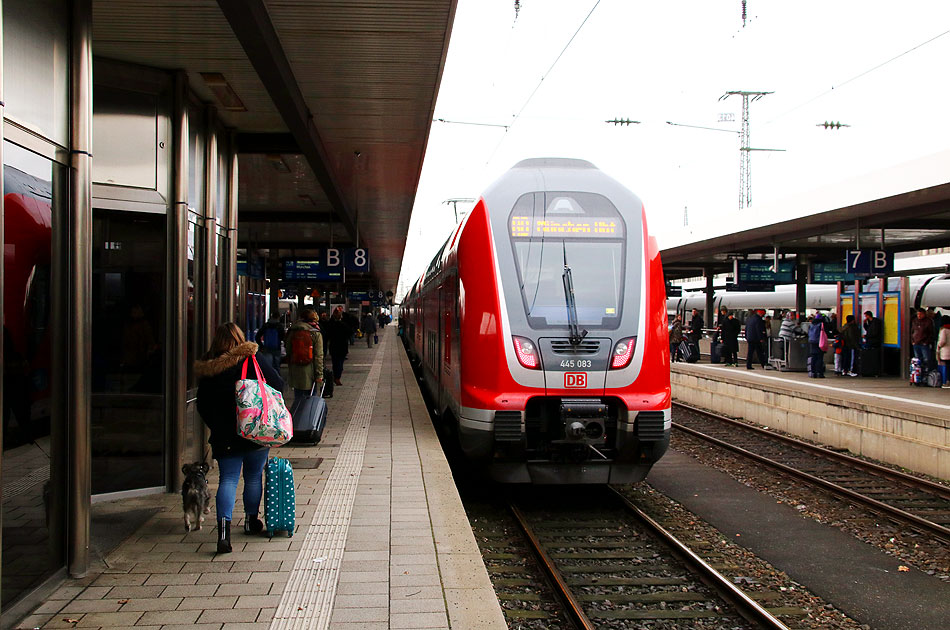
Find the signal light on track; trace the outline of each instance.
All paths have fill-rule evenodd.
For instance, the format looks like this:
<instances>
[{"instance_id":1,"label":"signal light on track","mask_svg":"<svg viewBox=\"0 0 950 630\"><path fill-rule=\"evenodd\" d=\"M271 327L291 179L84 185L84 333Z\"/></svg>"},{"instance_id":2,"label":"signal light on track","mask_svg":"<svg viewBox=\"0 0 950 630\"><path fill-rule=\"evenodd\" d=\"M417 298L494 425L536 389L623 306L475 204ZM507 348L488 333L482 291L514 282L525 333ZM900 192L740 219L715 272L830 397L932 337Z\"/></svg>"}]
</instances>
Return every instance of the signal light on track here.
<instances>
[{"instance_id":1,"label":"signal light on track","mask_svg":"<svg viewBox=\"0 0 950 630\"><path fill-rule=\"evenodd\" d=\"M612 356L610 369L621 369L626 367L630 362L636 343L636 337L630 337L618 341L614 348Z\"/></svg>"},{"instance_id":2,"label":"signal light on track","mask_svg":"<svg viewBox=\"0 0 950 630\"><path fill-rule=\"evenodd\" d=\"M529 339L516 336L512 336L514 345L519 362L523 367L530 369L540 369L540 359L534 344Z\"/></svg>"}]
</instances>

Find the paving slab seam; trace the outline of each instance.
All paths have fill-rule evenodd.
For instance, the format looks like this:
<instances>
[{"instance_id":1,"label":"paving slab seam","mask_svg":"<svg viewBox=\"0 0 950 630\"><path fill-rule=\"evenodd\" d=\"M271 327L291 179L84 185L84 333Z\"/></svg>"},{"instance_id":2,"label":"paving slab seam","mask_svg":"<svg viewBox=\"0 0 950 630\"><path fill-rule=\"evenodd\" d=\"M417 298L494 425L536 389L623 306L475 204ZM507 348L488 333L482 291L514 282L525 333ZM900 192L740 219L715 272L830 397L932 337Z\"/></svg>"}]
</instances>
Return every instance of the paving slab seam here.
<instances>
[{"instance_id":1,"label":"paving slab seam","mask_svg":"<svg viewBox=\"0 0 950 630\"><path fill-rule=\"evenodd\" d=\"M337 456L305 536L304 542L283 592L270 628L274 630L287 630L301 628L325 629L329 627L352 510L361 471L373 407L375 403L384 353L379 351L364 384L362 397L357 403L350 419ZM378 350L384 350L382 343Z\"/></svg>"}]
</instances>

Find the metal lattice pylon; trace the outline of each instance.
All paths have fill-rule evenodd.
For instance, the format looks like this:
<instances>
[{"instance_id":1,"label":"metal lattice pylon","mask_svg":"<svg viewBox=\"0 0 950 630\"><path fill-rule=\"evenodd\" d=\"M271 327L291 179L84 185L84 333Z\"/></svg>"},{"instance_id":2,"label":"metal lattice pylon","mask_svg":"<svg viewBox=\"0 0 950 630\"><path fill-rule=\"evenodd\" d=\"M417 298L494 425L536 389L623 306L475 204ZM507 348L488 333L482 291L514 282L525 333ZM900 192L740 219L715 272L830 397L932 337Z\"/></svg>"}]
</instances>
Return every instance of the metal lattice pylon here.
<instances>
[{"instance_id":1,"label":"metal lattice pylon","mask_svg":"<svg viewBox=\"0 0 950 630\"><path fill-rule=\"evenodd\" d=\"M740 159L739 206L740 210L751 206L751 163L750 152L757 149L751 149L750 140L749 109L750 97L753 102L772 92L750 91L727 91L719 100L723 100L732 95L742 95L742 106L740 140Z\"/></svg>"}]
</instances>

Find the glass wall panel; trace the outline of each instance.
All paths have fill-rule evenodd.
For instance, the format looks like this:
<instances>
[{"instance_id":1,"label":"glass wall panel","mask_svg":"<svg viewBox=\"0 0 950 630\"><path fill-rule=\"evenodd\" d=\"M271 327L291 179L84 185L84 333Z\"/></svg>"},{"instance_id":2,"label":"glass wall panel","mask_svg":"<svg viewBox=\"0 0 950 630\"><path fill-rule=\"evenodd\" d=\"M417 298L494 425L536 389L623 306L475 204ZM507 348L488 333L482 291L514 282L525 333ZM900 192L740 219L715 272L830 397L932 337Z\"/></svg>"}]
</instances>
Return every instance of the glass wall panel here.
<instances>
[{"instance_id":1,"label":"glass wall panel","mask_svg":"<svg viewBox=\"0 0 950 630\"><path fill-rule=\"evenodd\" d=\"M93 217L93 280L92 407L93 493L97 494L146 487L162 486L164 482L164 413L165 307L166 215L110 211L96 208Z\"/></svg>"},{"instance_id":2,"label":"glass wall panel","mask_svg":"<svg viewBox=\"0 0 950 630\"><path fill-rule=\"evenodd\" d=\"M102 183L152 189L157 188L158 133L158 95L126 90L104 85L96 85L94 92L94 136L95 158L93 162L93 181Z\"/></svg>"},{"instance_id":3,"label":"glass wall panel","mask_svg":"<svg viewBox=\"0 0 950 630\"><path fill-rule=\"evenodd\" d=\"M68 147L69 95L69 49L68 26L69 7L65 0L2 0L3 32L3 62L2 74L4 85L5 116L15 120L30 129L64 147Z\"/></svg>"},{"instance_id":4,"label":"glass wall panel","mask_svg":"<svg viewBox=\"0 0 950 630\"><path fill-rule=\"evenodd\" d=\"M63 465L64 423L59 402L54 400L54 373L62 361L53 361L54 356L62 356L63 348L53 349L53 327L65 317L52 312L54 297L51 291L54 276L61 271L54 268L54 243L58 241L67 203L68 168L4 141L4 298L3 329L4 358L3 373L2 547L2 607L6 607L33 588L64 564L64 474Z\"/></svg>"}]
</instances>

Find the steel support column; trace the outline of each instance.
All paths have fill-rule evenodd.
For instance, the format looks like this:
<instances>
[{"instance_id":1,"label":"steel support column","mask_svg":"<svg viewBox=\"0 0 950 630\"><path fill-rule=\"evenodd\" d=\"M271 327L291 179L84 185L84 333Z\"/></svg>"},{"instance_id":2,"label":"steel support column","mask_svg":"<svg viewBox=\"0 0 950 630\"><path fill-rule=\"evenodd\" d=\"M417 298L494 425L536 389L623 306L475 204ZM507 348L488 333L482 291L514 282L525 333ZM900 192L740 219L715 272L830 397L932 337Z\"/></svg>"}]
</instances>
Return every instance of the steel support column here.
<instances>
[{"instance_id":1,"label":"steel support column","mask_svg":"<svg viewBox=\"0 0 950 630\"><path fill-rule=\"evenodd\" d=\"M68 468L67 565L70 576L78 578L86 575L89 564L91 486L91 382L90 378L92 329L91 321L92 271L92 103L93 85L92 44L92 0L75 0L72 5L70 76L71 86L71 176L68 244L69 276L68 326L69 334L67 357L68 383L67 408L68 412Z\"/></svg>"},{"instance_id":2,"label":"steel support column","mask_svg":"<svg viewBox=\"0 0 950 630\"><path fill-rule=\"evenodd\" d=\"M228 162L229 166L228 201L226 213L227 240L228 248L224 255L224 263L218 266L226 271L221 282L222 294L219 298L221 302L222 321L234 321L236 317L235 309L237 273L236 266L237 251L238 193L239 186L238 175L237 134L232 131L230 135Z\"/></svg>"},{"instance_id":3,"label":"steel support column","mask_svg":"<svg viewBox=\"0 0 950 630\"><path fill-rule=\"evenodd\" d=\"M706 280L705 293L705 324L707 328L715 328L714 295L714 270L711 266L704 269L704 275Z\"/></svg>"},{"instance_id":4,"label":"steel support column","mask_svg":"<svg viewBox=\"0 0 950 630\"><path fill-rule=\"evenodd\" d=\"M185 415L187 396L187 295L188 203L189 171L188 159L189 143L189 128L187 106L187 76L181 72L175 75L173 123L173 182L172 186L173 202L170 209L168 225L169 237L168 260L168 320L171 324L169 336L171 343L167 351L168 362L167 375L167 416L169 421L168 476L168 490L173 491L180 486L183 479L182 467L186 440Z\"/></svg>"},{"instance_id":5,"label":"steel support column","mask_svg":"<svg viewBox=\"0 0 950 630\"><path fill-rule=\"evenodd\" d=\"M202 307L200 311L203 315L201 326L205 340L212 341L218 323L214 305L214 294L216 290L216 263L220 260L217 250L217 230L216 211L217 207L218 137L215 110L213 106L207 106L204 112L206 135L205 150L204 187L205 193L203 223L206 227L204 253L205 260L201 266L202 284L206 289L201 295L195 295Z\"/></svg>"}]
</instances>

